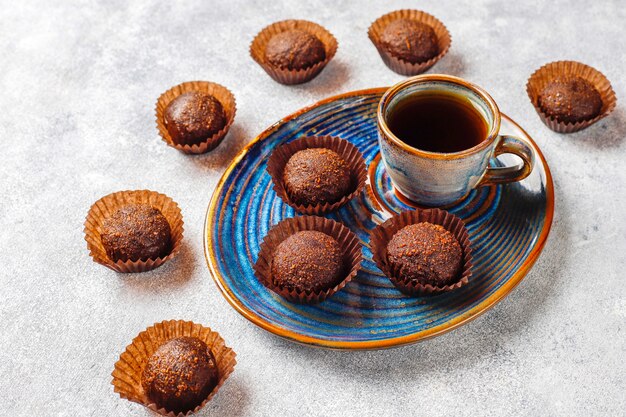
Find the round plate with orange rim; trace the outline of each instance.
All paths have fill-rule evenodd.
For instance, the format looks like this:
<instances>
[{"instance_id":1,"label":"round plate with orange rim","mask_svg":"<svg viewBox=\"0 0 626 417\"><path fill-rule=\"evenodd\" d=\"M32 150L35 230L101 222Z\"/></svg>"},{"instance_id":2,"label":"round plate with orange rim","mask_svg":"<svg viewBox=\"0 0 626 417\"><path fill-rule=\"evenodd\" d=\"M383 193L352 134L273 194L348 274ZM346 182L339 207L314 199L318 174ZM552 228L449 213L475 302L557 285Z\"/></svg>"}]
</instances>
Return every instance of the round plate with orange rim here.
<instances>
[{"instance_id":1,"label":"round plate with orange rim","mask_svg":"<svg viewBox=\"0 0 626 417\"><path fill-rule=\"evenodd\" d=\"M369 230L399 211L413 209L410 202L396 194L380 160L377 141L376 115L377 105L386 87L347 93L326 99L285 118L264 131L237 156L219 181L209 204L205 225L205 253L210 270L217 285L230 304L247 319L266 330L293 341L321 347L344 349L377 349L408 344L441 334L468 322L495 305L519 283L537 259L545 243L552 223L554 204L553 184L548 166L540 150L524 130L507 116L502 116L501 133L526 138L533 146L537 156L535 168L529 177L517 183L479 188L473 191L462 201L445 208L463 219L468 229L473 248L474 270L469 284L455 291L432 297L409 297L400 293L374 264L369 247ZM255 277L253 271L261 241L271 227L283 219L299 215L276 195L265 167L268 157L277 146L305 135L329 135L341 137L355 144L363 154L368 165L369 179L366 190L341 209L327 216L346 225L358 235L363 244L364 262L358 276L342 290L318 305L301 305L290 303L264 287ZM490 162L494 166L515 164L514 156L502 155Z\"/></svg>"}]
</instances>

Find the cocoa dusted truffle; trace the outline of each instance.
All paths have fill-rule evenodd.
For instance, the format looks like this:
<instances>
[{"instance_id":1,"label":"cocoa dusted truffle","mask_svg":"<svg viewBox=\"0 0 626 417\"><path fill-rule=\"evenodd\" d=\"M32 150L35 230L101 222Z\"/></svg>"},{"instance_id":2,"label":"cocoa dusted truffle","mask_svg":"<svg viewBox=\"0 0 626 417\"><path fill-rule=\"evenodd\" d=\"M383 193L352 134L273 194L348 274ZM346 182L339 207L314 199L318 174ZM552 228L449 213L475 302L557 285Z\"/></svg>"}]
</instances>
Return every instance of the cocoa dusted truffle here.
<instances>
[{"instance_id":1,"label":"cocoa dusted truffle","mask_svg":"<svg viewBox=\"0 0 626 417\"><path fill-rule=\"evenodd\" d=\"M404 226L392 238L387 245L387 255L389 263L399 279L404 280L418 282L423 285L442 286L456 282L459 278L459 274L461 270L463 251L459 243L453 235L442 226L425 222Z\"/></svg>"},{"instance_id":2,"label":"cocoa dusted truffle","mask_svg":"<svg viewBox=\"0 0 626 417\"><path fill-rule=\"evenodd\" d=\"M116 211L109 217L104 220L100 237L108 257L115 262L119 260L125 262L129 260L134 261L154 259L168 255L171 248L171 228L165 216L157 209L148 204L127 204Z\"/></svg>"},{"instance_id":3,"label":"cocoa dusted truffle","mask_svg":"<svg viewBox=\"0 0 626 417\"><path fill-rule=\"evenodd\" d=\"M310 148L296 152L288 161L284 168L283 177L286 190L290 197L295 203L303 205L311 205L333 203L352 192L355 187L352 180L351 169L344 159L337 153L327 148Z\"/></svg>"},{"instance_id":4,"label":"cocoa dusted truffle","mask_svg":"<svg viewBox=\"0 0 626 417\"><path fill-rule=\"evenodd\" d=\"M384 30L381 37L382 45L389 53L398 58L414 64L424 62L438 55L439 51L438 40L437 36L433 28L427 24L409 19L397 19L387 25Z\"/></svg>"},{"instance_id":5,"label":"cocoa dusted truffle","mask_svg":"<svg viewBox=\"0 0 626 417\"><path fill-rule=\"evenodd\" d=\"M326 54L325 47L322 41L314 35L306 31L298 29L293 29L276 34L268 41L265 51L265 55L268 62L275 67L284 68L291 70L299 70L308 68L326 59Z\"/></svg>"},{"instance_id":6,"label":"cocoa dusted truffle","mask_svg":"<svg viewBox=\"0 0 626 417\"><path fill-rule=\"evenodd\" d=\"M201 143L220 131L227 123L227 119L222 104L213 96L207 93L199 91L192 91L180 95L171 101L167 106L164 113L164 123L173 141L178 144L185 145L191 145Z\"/></svg>"},{"instance_id":7,"label":"cocoa dusted truffle","mask_svg":"<svg viewBox=\"0 0 626 417\"><path fill-rule=\"evenodd\" d=\"M345 268L342 249L337 241L332 237L322 232L309 230L296 232L278 245L274 253L271 263L271 274L274 285L291 291L306 292L319 292L333 287L341 282L345 276Z\"/></svg>"},{"instance_id":8,"label":"cocoa dusted truffle","mask_svg":"<svg viewBox=\"0 0 626 417\"><path fill-rule=\"evenodd\" d=\"M539 104L544 113L560 122L573 123L591 119L600 114L602 106L602 99L600 94L591 83L580 77L572 78L557 78L547 84L540 93L539 100Z\"/></svg>"},{"instance_id":9,"label":"cocoa dusted truffle","mask_svg":"<svg viewBox=\"0 0 626 417\"><path fill-rule=\"evenodd\" d=\"M214 356L206 344L198 338L192 337L179 337L170 340L158 348L149 359L143 371L141 379L142 386L148 398L159 407L177 413L192 410L199 405L206 399L216 386L218 381L218 370Z\"/></svg>"}]
</instances>

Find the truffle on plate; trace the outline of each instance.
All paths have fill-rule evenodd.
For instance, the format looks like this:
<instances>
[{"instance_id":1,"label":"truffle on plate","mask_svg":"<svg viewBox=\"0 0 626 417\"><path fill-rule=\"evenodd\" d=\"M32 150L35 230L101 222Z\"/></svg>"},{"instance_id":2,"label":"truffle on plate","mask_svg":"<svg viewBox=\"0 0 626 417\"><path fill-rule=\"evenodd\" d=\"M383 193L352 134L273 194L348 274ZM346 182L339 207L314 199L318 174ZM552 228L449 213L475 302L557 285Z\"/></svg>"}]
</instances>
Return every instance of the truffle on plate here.
<instances>
[{"instance_id":1,"label":"truffle on plate","mask_svg":"<svg viewBox=\"0 0 626 417\"><path fill-rule=\"evenodd\" d=\"M174 142L181 145L191 145L204 142L225 127L227 123L227 119L222 105L218 99L208 93L200 91L191 91L180 95L171 101L165 109L164 118L165 125Z\"/></svg>"},{"instance_id":2,"label":"truffle on plate","mask_svg":"<svg viewBox=\"0 0 626 417\"><path fill-rule=\"evenodd\" d=\"M319 292L334 287L345 278L345 267L343 257L343 251L338 242L332 237L322 232L313 230L298 231L279 244L275 250L271 263L271 273L274 284L289 291L306 292Z\"/></svg>"},{"instance_id":3,"label":"truffle on plate","mask_svg":"<svg viewBox=\"0 0 626 417\"><path fill-rule=\"evenodd\" d=\"M206 399L216 386L219 378L217 364L211 351L203 341L194 337L179 337L170 340L159 347L148 360L142 374L141 381L144 390L149 399L161 408L178 413L192 410L199 405Z\"/></svg>"},{"instance_id":4,"label":"truffle on plate","mask_svg":"<svg viewBox=\"0 0 626 417\"><path fill-rule=\"evenodd\" d=\"M283 177L286 189L291 199L298 204L305 205L311 205L333 203L348 195L354 188L350 167L342 157L332 150L324 148L312 148L301 150L292 155L285 166Z\"/></svg>"},{"instance_id":5,"label":"truffle on plate","mask_svg":"<svg viewBox=\"0 0 626 417\"><path fill-rule=\"evenodd\" d=\"M360 194L365 185L367 174L365 162L361 153L355 145L341 138L329 136L308 136L299 138L291 142L283 144L274 149L267 162L267 171L271 176L275 191L282 200L300 213L317 215L331 212L338 209Z\"/></svg>"},{"instance_id":6,"label":"truffle on plate","mask_svg":"<svg viewBox=\"0 0 626 417\"><path fill-rule=\"evenodd\" d=\"M381 39L383 47L391 54L396 57L414 64L424 62L435 57L439 54L439 48L437 35L431 26L415 20L407 19L397 19L388 24L383 31Z\"/></svg>"},{"instance_id":7,"label":"truffle on plate","mask_svg":"<svg viewBox=\"0 0 626 417\"><path fill-rule=\"evenodd\" d=\"M398 213L370 231L370 246L374 262L400 291L411 296L434 295L458 289L468 284L473 269L472 254L469 233L462 220L453 214L441 209L416 209Z\"/></svg>"},{"instance_id":8,"label":"truffle on plate","mask_svg":"<svg viewBox=\"0 0 626 417\"><path fill-rule=\"evenodd\" d=\"M549 116L554 118L559 121L574 123L594 118L600 113L602 106L602 99L600 94L591 83L579 77L559 77L548 83L543 89L539 97L539 104L544 112Z\"/></svg>"},{"instance_id":9,"label":"truffle on plate","mask_svg":"<svg viewBox=\"0 0 626 417\"><path fill-rule=\"evenodd\" d=\"M321 302L340 290L357 274L362 260L361 243L355 233L340 223L323 217L305 215L285 219L272 227L263 239L254 268L255 275L264 286L291 302L310 304Z\"/></svg>"},{"instance_id":10,"label":"truffle on plate","mask_svg":"<svg viewBox=\"0 0 626 417\"><path fill-rule=\"evenodd\" d=\"M144 261L166 256L171 251L171 229L167 219L159 210L148 204L127 204L119 208L109 217L104 220L100 237L102 244L106 251L107 256L114 262L120 261Z\"/></svg>"},{"instance_id":11,"label":"truffle on plate","mask_svg":"<svg viewBox=\"0 0 626 417\"><path fill-rule=\"evenodd\" d=\"M424 222L407 225L394 234L387 246L387 256L392 269L396 271L398 278L407 281L414 281L423 285L442 286L458 281L462 265L463 252L459 243L453 235L442 226Z\"/></svg>"},{"instance_id":12,"label":"truffle on plate","mask_svg":"<svg viewBox=\"0 0 626 417\"><path fill-rule=\"evenodd\" d=\"M307 68L325 60L326 56L325 46L320 39L313 34L303 30L297 29L293 29L276 34L270 38L266 46L265 53L267 61L272 65L281 68L286 68L290 70L299 70Z\"/></svg>"}]
</instances>

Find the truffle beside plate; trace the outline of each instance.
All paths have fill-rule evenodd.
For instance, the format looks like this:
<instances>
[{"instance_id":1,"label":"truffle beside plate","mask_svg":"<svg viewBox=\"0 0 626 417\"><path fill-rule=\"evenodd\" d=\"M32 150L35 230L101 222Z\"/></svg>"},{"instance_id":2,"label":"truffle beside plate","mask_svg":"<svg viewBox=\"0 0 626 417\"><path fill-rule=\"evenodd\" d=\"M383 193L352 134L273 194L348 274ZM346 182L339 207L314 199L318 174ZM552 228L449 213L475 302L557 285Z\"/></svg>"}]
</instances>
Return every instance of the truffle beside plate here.
<instances>
[{"instance_id":1,"label":"truffle beside plate","mask_svg":"<svg viewBox=\"0 0 626 417\"><path fill-rule=\"evenodd\" d=\"M386 87L347 93L326 99L285 118L264 131L236 157L219 182L209 204L205 225L205 255L214 280L229 303L248 320L273 333L293 341L322 347L342 349L374 349L403 345L434 337L468 322L495 305L519 283L537 259L546 241L553 218L554 198L552 179L545 159L528 134L511 119L503 115L501 133L520 136L531 142L538 157L537 164L529 177L517 183L480 188L471 192L464 200L446 209L465 221L473 245L474 273L469 284L455 291L432 297L409 297L400 293L375 265L369 246L368 231L398 211L413 209L409 203L394 192L378 153L376 118L377 105ZM253 269L262 239L273 224L298 214L274 193L270 177L265 168L268 157L276 147L304 135L332 135L348 140L358 147L369 166L369 182L364 192L339 210L326 216L343 223L356 233L364 245L362 269L348 285L321 304L308 306L290 303L264 287L254 276ZM511 155L503 155L491 161L492 165L516 163Z\"/></svg>"}]
</instances>

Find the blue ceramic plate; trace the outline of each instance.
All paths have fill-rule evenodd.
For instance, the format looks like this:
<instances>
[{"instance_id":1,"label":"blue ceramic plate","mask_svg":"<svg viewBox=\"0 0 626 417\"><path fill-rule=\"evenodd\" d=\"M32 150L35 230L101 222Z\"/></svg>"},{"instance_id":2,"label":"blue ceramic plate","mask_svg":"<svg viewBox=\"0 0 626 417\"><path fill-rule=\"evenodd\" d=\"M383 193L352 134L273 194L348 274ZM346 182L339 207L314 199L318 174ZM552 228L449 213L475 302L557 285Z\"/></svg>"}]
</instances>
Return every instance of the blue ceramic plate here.
<instances>
[{"instance_id":1,"label":"blue ceramic plate","mask_svg":"<svg viewBox=\"0 0 626 417\"><path fill-rule=\"evenodd\" d=\"M446 208L464 220L469 231L474 253L474 273L469 284L455 291L432 297L411 298L401 294L381 272L370 257L368 231L397 212L412 208L409 203L396 195L380 160L377 141L376 114L378 102L386 88L352 92L329 98L285 118L262 133L238 155L220 180L209 204L205 227L205 251L209 267L217 285L230 304L246 318L264 329L291 340L316 346L351 349L375 349L411 343L441 334L465 323L492 307L518 284L536 260L544 245L552 222L554 202L552 179L545 159L530 137L511 119L503 115L501 133L523 137L533 144L538 160L532 174L521 182L502 186L484 187L473 191L464 201ZM292 304L265 288L254 276L253 269L261 241L272 225L297 213L276 196L265 168L268 157L276 147L304 135L334 135L350 141L360 149L369 165L369 183L365 192L329 217L346 225L360 237L364 246L364 262L358 276L342 290L321 304L310 306ZM494 165L516 163L509 154L492 161Z\"/></svg>"}]
</instances>

